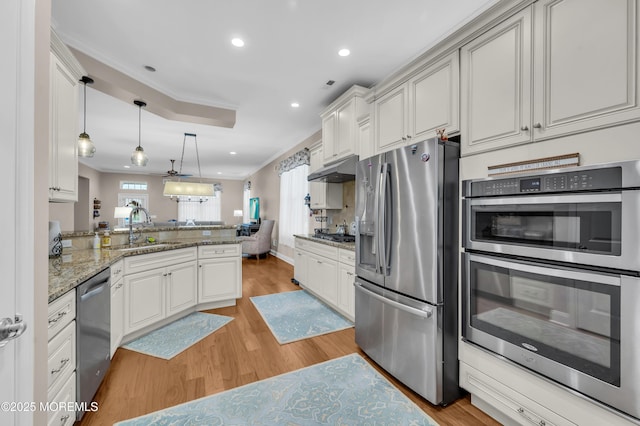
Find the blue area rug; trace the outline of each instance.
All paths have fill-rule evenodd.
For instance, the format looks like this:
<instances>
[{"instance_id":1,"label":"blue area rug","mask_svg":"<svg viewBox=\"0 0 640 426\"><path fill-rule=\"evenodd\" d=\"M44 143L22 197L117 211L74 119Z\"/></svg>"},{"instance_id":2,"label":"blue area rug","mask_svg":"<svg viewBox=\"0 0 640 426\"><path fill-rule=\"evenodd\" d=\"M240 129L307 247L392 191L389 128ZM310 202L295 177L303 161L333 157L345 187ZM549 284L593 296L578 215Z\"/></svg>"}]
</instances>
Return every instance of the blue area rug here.
<instances>
[{"instance_id":1,"label":"blue area rug","mask_svg":"<svg viewBox=\"0 0 640 426\"><path fill-rule=\"evenodd\" d=\"M195 312L187 316L149 333L121 347L156 357L166 359L170 359L173 357L217 330L232 320L232 317L203 313L199 312Z\"/></svg>"},{"instance_id":2,"label":"blue area rug","mask_svg":"<svg viewBox=\"0 0 640 426\"><path fill-rule=\"evenodd\" d=\"M117 423L122 426L152 425L299 425L438 425L435 421L427 415L357 354L353 354L344 357L250 384L143 416Z\"/></svg>"},{"instance_id":3,"label":"blue area rug","mask_svg":"<svg viewBox=\"0 0 640 426\"><path fill-rule=\"evenodd\" d=\"M352 323L334 311L322 302L303 290L261 296L257 296L249 298L253 303L265 321L278 342L282 344L333 332L353 327Z\"/></svg>"}]
</instances>

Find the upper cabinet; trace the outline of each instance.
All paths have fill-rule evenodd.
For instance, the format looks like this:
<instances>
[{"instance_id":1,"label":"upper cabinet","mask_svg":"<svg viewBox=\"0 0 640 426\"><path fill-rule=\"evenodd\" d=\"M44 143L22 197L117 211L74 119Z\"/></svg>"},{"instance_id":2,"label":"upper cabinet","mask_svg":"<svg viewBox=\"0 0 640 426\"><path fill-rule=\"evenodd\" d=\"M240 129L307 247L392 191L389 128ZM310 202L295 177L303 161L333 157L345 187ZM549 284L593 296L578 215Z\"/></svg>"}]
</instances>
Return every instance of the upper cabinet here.
<instances>
[{"instance_id":1,"label":"upper cabinet","mask_svg":"<svg viewBox=\"0 0 640 426\"><path fill-rule=\"evenodd\" d=\"M414 140L419 140L436 136L436 129L445 128L448 134L459 132L459 56L456 50L437 62L429 64L395 88L377 98L374 103L375 143L375 152L379 153L402 146Z\"/></svg>"},{"instance_id":2,"label":"upper cabinet","mask_svg":"<svg viewBox=\"0 0 640 426\"><path fill-rule=\"evenodd\" d=\"M323 164L329 164L353 154L358 154L358 126L357 121L359 117L366 114L368 110L367 105L363 98L369 90L360 86L354 85L331 104L327 108L321 115L322 121L323 149Z\"/></svg>"},{"instance_id":3,"label":"upper cabinet","mask_svg":"<svg viewBox=\"0 0 640 426\"><path fill-rule=\"evenodd\" d=\"M311 200L310 208L314 210L319 209L342 209L343 195L342 183L309 182L309 193ZM310 148L310 162L309 173L314 172L322 167L323 149L323 144L319 143Z\"/></svg>"},{"instance_id":4,"label":"upper cabinet","mask_svg":"<svg viewBox=\"0 0 640 426\"><path fill-rule=\"evenodd\" d=\"M60 202L77 202L78 162L77 150L78 130L78 114L79 80L85 72L68 49L52 31L51 36L50 71L50 109L49 172L49 201Z\"/></svg>"},{"instance_id":5,"label":"upper cabinet","mask_svg":"<svg viewBox=\"0 0 640 426\"><path fill-rule=\"evenodd\" d=\"M462 155L498 149L503 147L585 131L640 119L640 105L638 105L637 0L613 0L605 2L594 0L540 0L462 47L461 51Z\"/></svg>"}]
</instances>

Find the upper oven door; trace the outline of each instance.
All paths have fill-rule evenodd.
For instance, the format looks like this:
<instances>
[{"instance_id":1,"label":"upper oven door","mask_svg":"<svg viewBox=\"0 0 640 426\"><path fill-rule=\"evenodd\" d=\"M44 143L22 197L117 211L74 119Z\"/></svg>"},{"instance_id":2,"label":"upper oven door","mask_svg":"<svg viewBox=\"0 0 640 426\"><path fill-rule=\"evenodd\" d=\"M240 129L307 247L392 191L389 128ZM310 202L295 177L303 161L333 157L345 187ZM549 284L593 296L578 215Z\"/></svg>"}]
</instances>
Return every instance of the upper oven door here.
<instances>
[{"instance_id":1,"label":"upper oven door","mask_svg":"<svg viewBox=\"0 0 640 426\"><path fill-rule=\"evenodd\" d=\"M637 225L640 209L640 191L631 191L541 196L525 196L470 198L465 199L463 241L466 249L557 261L636 271L640 270L640 257L637 243L640 239L640 229Z\"/></svg>"}]
</instances>

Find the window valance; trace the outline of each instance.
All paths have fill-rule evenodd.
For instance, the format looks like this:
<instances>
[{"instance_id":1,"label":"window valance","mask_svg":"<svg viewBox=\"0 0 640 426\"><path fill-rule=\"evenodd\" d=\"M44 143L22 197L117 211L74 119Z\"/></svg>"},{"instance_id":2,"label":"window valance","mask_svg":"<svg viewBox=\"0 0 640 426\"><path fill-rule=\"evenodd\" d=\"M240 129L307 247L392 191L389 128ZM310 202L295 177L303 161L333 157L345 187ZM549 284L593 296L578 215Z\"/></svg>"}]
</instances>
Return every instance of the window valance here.
<instances>
[{"instance_id":1,"label":"window valance","mask_svg":"<svg viewBox=\"0 0 640 426\"><path fill-rule=\"evenodd\" d=\"M302 165L310 165L310 153L308 148L304 148L303 150L297 152L291 156L281 161L280 162L278 168L278 174L280 177L283 173Z\"/></svg>"}]
</instances>

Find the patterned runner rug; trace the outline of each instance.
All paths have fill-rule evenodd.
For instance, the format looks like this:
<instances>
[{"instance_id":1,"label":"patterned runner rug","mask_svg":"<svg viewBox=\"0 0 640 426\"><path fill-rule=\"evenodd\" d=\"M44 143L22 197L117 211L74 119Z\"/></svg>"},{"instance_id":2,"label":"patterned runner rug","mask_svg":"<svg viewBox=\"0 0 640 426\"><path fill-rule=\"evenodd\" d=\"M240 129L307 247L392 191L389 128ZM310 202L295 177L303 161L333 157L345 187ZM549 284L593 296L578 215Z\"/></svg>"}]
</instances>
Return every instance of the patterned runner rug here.
<instances>
[{"instance_id":1,"label":"patterned runner rug","mask_svg":"<svg viewBox=\"0 0 640 426\"><path fill-rule=\"evenodd\" d=\"M438 425L435 421L427 415L356 353L243 386L143 416L117 423L120 426L163 425L266 425L367 425Z\"/></svg>"},{"instance_id":2,"label":"patterned runner rug","mask_svg":"<svg viewBox=\"0 0 640 426\"><path fill-rule=\"evenodd\" d=\"M322 302L304 290L295 291L252 297L250 299L261 315L278 342L284 344L353 327L352 323L337 313Z\"/></svg>"}]
</instances>

